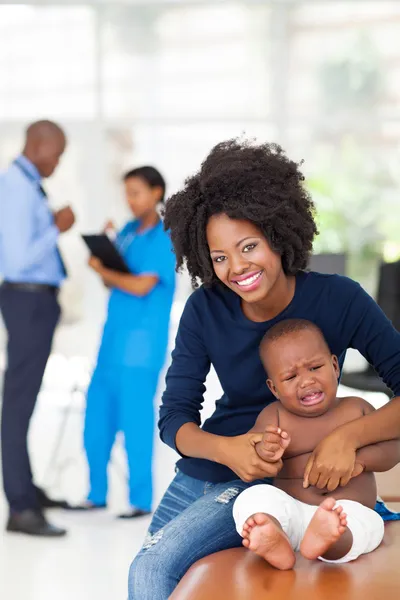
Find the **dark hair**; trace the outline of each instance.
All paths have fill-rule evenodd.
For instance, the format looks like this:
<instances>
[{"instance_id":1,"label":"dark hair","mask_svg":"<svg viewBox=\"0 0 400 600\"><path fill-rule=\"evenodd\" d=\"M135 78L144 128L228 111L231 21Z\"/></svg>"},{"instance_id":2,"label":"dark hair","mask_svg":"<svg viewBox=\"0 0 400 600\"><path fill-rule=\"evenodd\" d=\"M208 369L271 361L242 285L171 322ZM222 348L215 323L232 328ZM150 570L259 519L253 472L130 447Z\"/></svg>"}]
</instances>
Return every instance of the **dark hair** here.
<instances>
[{"instance_id":1,"label":"dark hair","mask_svg":"<svg viewBox=\"0 0 400 600\"><path fill-rule=\"evenodd\" d=\"M224 213L230 218L248 220L261 229L272 249L280 254L284 271L289 275L305 268L311 252L313 239L317 231L314 219L314 205L310 196L303 186L304 177L295 162L288 159L281 147L275 144L254 145L249 142L232 139L216 145L202 164L199 172L187 179L184 188L171 197L165 207L165 228L171 232L171 237L177 259L178 271L185 263L195 287L199 278L205 285L212 285L219 281L214 272L206 237L206 225L212 215Z\"/></svg>"},{"instance_id":2,"label":"dark hair","mask_svg":"<svg viewBox=\"0 0 400 600\"><path fill-rule=\"evenodd\" d=\"M162 194L160 202L164 202L166 184L164 179L160 172L155 168L151 166L143 166L131 170L126 173L123 177L123 182L131 178L136 177L140 178L146 182L151 188L160 187L162 190Z\"/></svg>"},{"instance_id":3,"label":"dark hair","mask_svg":"<svg viewBox=\"0 0 400 600\"><path fill-rule=\"evenodd\" d=\"M263 360L265 358L265 354L272 342L276 341L281 338L291 334L307 330L313 331L322 338L330 353L331 351L327 343L324 335L320 328L314 323L308 320L302 319L286 319L279 322L268 330L261 341L259 348L260 355Z\"/></svg>"}]
</instances>

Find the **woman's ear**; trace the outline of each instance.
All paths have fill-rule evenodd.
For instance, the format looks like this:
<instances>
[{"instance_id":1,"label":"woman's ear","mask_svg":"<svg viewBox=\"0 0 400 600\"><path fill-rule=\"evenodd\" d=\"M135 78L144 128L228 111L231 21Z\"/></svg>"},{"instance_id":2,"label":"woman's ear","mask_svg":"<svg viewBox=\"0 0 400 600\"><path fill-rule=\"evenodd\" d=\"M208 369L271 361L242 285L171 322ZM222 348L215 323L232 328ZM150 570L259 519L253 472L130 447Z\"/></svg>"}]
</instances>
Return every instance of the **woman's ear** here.
<instances>
[{"instance_id":1,"label":"woman's ear","mask_svg":"<svg viewBox=\"0 0 400 600\"><path fill-rule=\"evenodd\" d=\"M337 355L336 357L336 355L332 355L332 362L337 379L338 377L339 379L340 371Z\"/></svg>"},{"instance_id":2,"label":"woman's ear","mask_svg":"<svg viewBox=\"0 0 400 600\"><path fill-rule=\"evenodd\" d=\"M152 188L153 193L153 197L155 201L157 204L161 202L163 198L164 192L161 186L154 186L156 187Z\"/></svg>"},{"instance_id":3,"label":"woman's ear","mask_svg":"<svg viewBox=\"0 0 400 600\"><path fill-rule=\"evenodd\" d=\"M272 380L268 378L266 382L268 387L274 396L279 400L279 398L278 393L274 384Z\"/></svg>"}]
</instances>

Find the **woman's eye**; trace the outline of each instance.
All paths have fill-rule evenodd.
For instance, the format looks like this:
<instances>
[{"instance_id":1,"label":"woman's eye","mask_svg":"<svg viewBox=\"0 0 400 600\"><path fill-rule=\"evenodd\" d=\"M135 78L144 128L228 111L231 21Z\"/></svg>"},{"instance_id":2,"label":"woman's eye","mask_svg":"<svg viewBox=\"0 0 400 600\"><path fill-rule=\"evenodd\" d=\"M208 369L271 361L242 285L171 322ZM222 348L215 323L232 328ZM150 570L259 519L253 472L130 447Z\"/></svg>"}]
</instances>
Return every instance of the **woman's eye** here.
<instances>
[{"instance_id":1,"label":"woman's eye","mask_svg":"<svg viewBox=\"0 0 400 600\"><path fill-rule=\"evenodd\" d=\"M225 256L218 256L220 257L216 257L214 260L214 262L219 263L223 262L225 260Z\"/></svg>"},{"instance_id":2,"label":"woman's eye","mask_svg":"<svg viewBox=\"0 0 400 600\"><path fill-rule=\"evenodd\" d=\"M248 252L252 250L256 247L256 244L249 244L247 245L243 248L243 252Z\"/></svg>"}]
</instances>

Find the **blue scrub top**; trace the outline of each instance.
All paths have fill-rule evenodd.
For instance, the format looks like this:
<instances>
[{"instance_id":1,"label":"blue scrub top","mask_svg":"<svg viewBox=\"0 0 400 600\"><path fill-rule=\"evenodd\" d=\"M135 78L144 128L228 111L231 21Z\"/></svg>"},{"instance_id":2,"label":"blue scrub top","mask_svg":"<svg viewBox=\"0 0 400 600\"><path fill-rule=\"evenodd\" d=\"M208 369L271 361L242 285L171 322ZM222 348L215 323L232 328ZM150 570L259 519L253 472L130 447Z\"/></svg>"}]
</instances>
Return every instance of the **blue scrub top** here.
<instances>
[{"instance_id":1,"label":"blue scrub top","mask_svg":"<svg viewBox=\"0 0 400 600\"><path fill-rule=\"evenodd\" d=\"M165 232L161 221L151 228L138 232L140 221L132 221L127 224L118 235L116 245L133 275L157 275L158 281L149 294L139 297L117 289L112 290L108 306L108 314L98 358L98 363L120 366L146 368L159 371L164 363L168 342L169 321L175 286L175 257L169 235Z\"/></svg>"}]
</instances>

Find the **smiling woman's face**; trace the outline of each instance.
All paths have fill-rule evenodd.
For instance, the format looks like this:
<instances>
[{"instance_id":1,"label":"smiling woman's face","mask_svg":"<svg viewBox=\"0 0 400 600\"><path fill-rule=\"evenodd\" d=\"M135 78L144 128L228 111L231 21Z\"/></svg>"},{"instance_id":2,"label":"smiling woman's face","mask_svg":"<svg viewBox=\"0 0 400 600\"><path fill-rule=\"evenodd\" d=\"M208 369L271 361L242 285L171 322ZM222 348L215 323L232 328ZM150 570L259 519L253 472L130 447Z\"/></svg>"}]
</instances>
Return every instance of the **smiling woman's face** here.
<instances>
[{"instance_id":1,"label":"smiling woman's face","mask_svg":"<svg viewBox=\"0 0 400 600\"><path fill-rule=\"evenodd\" d=\"M231 219L225 214L219 214L211 217L207 225L206 235L215 274L224 284L235 292L245 301L251 303L261 302L265 300L279 279L285 276L283 272L281 259L280 255L273 251L261 231L252 223L245 220Z\"/></svg>"}]
</instances>

